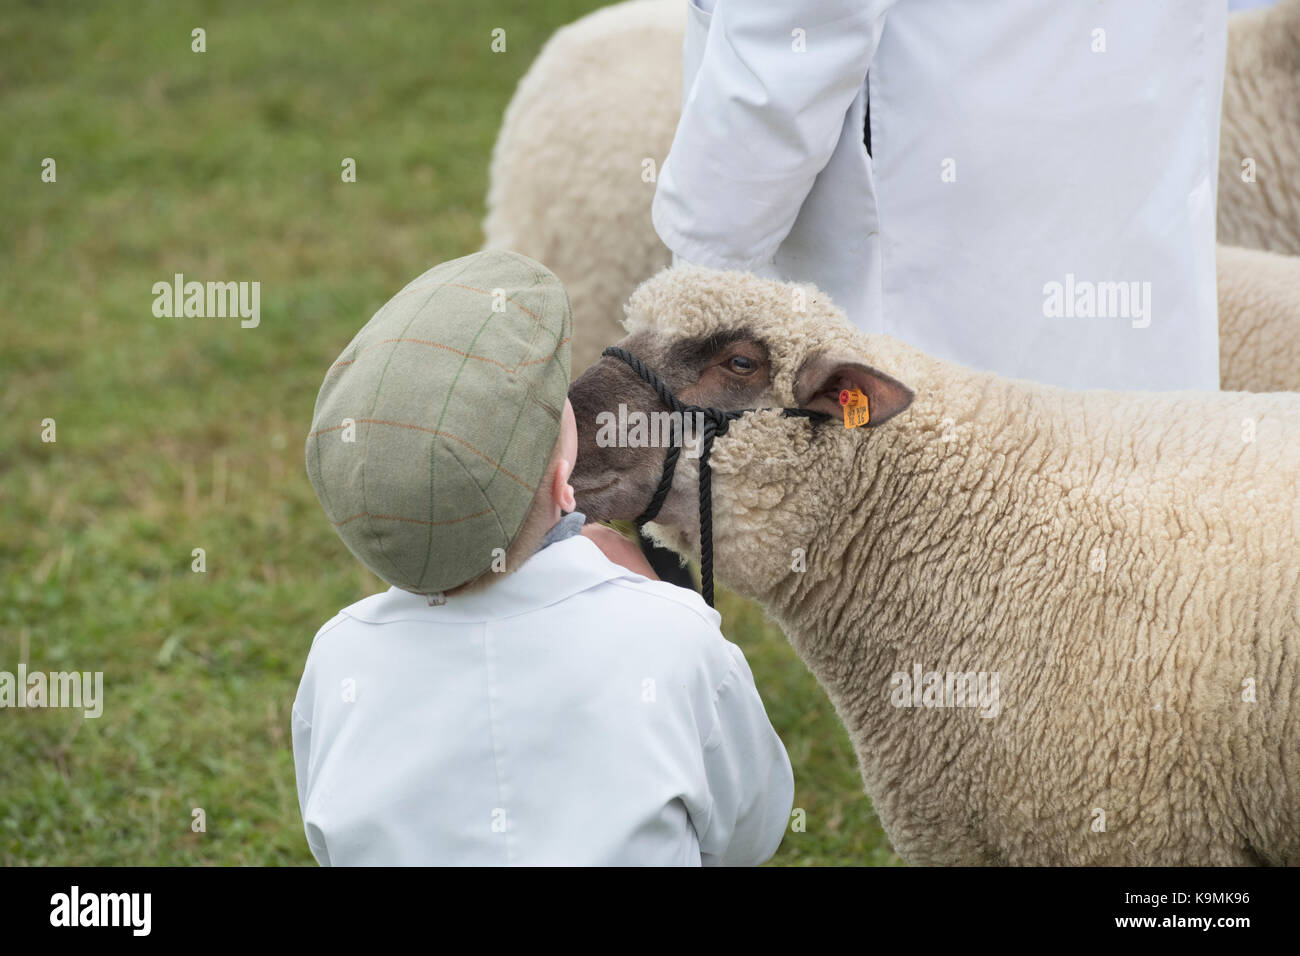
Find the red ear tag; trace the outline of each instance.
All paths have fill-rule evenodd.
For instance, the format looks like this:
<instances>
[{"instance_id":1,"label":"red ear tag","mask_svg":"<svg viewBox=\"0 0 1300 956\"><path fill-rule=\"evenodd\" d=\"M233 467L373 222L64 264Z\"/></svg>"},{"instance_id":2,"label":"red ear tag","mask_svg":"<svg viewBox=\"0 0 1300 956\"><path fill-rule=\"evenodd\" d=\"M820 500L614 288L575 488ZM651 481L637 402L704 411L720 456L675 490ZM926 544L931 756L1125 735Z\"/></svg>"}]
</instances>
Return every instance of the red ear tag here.
<instances>
[{"instance_id":1,"label":"red ear tag","mask_svg":"<svg viewBox=\"0 0 1300 956\"><path fill-rule=\"evenodd\" d=\"M840 403L844 410L844 424L847 430L869 424L869 404L867 396L859 388L843 389L839 396Z\"/></svg>"}]
</instances>

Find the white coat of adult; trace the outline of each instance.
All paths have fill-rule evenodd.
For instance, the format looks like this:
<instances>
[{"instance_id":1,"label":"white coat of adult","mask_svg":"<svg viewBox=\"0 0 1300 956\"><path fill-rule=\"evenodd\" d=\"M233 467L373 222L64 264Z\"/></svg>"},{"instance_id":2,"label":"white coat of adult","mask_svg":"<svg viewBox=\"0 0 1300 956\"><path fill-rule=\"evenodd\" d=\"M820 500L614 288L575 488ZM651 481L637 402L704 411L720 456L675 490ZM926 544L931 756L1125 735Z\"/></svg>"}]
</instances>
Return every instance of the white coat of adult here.
<instances>
[{"instance_id":1,"label":"white coat of adult","mask_svg":"<svg viewBox=\"0 0 1300 956\"><path fill-rule=\"evenodd\" d=\"M515 572L486 588L431 607L426 598L394 588L351 605L322 628L312 646L291 717L300 806L311 852L322 865L757 865L774 854L790 821L794 782L788 756L766 715L743 654L718 631L719 615L695 593L633 573L611 561L585 536L574 536L542 548Z\"/></svg>"},{"instance_id":2,"label":"white coat of adult","mask_svg":"<svg viewBox=\"0 0 1300 956\"><path fill-rule=\"evenodd\" d=\"M1226 40L1226 3L1153 0L683 0L689 5L684 53L684 110L653 201L654 226L676 257L698 264L817 283L862 330L892 334L939 357L1015 377L1074 387L1142 389L1217 388L1219 379L1214 247L1218 132ZM868 157L862 130L869 100L872 151Z\"/></svg>"}]
</instances>

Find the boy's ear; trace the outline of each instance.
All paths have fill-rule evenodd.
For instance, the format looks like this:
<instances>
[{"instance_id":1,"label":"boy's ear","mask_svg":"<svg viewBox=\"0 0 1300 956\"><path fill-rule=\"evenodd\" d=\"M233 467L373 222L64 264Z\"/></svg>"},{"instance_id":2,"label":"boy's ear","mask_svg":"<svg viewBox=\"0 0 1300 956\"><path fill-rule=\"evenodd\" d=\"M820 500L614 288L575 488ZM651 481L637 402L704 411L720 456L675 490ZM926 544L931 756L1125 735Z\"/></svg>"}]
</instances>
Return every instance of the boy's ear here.
<instances>
[{"instance_id":1,"label":"boy's ear","mask_svg":"<svg viewBox=\"0 0 1300 956\"><path fill-rule=\"evenodd\" d=\"M835 418L843 418L839 397L842 390L856 388L866 394L869 404L869 428L884 423L907 408L913 400L914 392L904 384L866 364L856 354L823 352L810 357L799 371L795 384L795 397L800 407L821 412Z\"/></svg>"},{"instance_id":2,"label":"boy's ear","mask_svg":"<svg viewBox=\"0 0 1300 956\"><path fill-rule=\"evenodd\" d=\"M558 505L562 512L567 513L576 510L575 490L569 481L573 466L571 462L561 458L557 461L552 485L553 491L552 496L554 503Z\"/></svg>"}]
</instances>

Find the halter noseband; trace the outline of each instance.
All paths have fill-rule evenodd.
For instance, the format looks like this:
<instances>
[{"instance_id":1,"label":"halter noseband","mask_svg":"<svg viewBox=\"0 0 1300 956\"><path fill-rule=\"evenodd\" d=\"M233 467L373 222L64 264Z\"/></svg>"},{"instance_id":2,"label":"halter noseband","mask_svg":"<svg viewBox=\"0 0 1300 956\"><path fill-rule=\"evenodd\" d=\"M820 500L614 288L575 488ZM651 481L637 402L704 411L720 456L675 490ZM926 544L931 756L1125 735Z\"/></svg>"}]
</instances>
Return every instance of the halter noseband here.
<instances>
[{"instance_id":1,"label":"halter noseband","mask_svg":"<svg viewBox=\"0 0 1300 956\"><path fill-rule=\"evenodd\" d=\"M633 354L617 346L605 348L602 355L622 360L641 378L654 389L661 402L681 417L672 419L672 438L666 456L659 484L646 509L634 520L638 530L657 516L670 492L682 444L679 428L683 427L687 414L700 415L704 423L701 445L698 486L699 499L701 594L710 608L714 605L711 487L710 457L714 438L726 434L732 421L746 414L760 409L727 410L686 404L680 401L664 381ZM824 413L800 408L783 408L781 413L786 417L802 417L816 423L829 419Z\"/></svg>"}]
</instances>

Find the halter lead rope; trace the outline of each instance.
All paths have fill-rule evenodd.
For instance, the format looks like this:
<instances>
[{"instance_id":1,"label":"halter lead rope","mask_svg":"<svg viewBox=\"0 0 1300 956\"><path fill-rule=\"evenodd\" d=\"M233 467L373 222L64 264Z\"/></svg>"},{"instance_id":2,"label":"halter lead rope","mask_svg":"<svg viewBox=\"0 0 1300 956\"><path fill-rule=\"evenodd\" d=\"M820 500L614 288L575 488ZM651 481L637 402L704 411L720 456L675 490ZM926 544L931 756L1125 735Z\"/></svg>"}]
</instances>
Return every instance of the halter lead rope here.
<instances>
[{"instance_id":1,"label":"halter lead rope","mask_svg":"<svg viewBox=\"0 0 1300 956\"><path fill-rule=\"evenodd\" d=\"M682 444L679 432L688 414L700 414L704 422L701 445L698 483L700 534L701 595L710 607L714 605L711 487L710 457L714 438L726 434L732 421L757 409L729 410L685 404L679 400L665 382L633 354L617 346L610 346L603 351L603 355L621 360L654 389L661 402L681 417L672 421L672 438L665 460L659 484L646 509L634 520L639 531L657 516L670 492ZM804 417L815 423L826 420L828 416L823 413L801 408L783 408L781 413L786 417Z\"/></svg>"}]
</instances>

